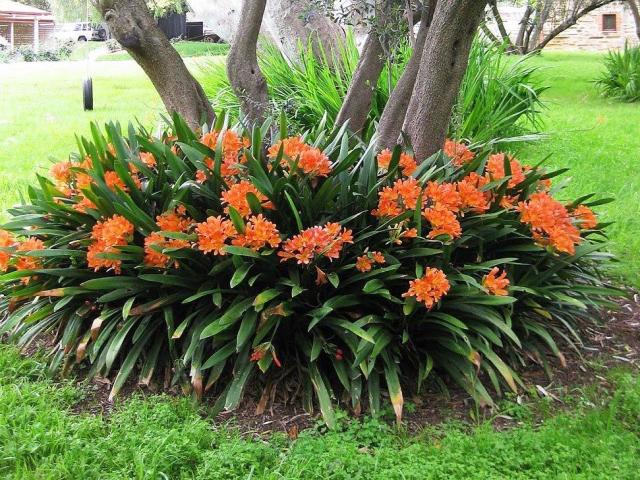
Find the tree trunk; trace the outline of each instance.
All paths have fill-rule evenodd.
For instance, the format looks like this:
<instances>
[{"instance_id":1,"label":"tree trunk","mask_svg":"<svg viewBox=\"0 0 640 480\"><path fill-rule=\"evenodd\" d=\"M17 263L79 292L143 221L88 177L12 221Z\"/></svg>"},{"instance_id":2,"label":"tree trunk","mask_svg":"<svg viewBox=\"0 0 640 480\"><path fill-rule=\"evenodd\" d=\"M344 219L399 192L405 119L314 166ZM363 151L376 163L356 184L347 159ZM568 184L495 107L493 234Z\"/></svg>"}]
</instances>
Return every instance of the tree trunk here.
<instances>
[{"instance_id":1,"label":"tree trunk","mask_svg":"<svg viewBox=\"0 0 640 480\"><path fill-rule=\"evenodd\" d=\"M144 0L93 0L93 4L107 22L111 33L142 68L148 76L159 94L168 112L180 114L193 129L205 122L213 123L215 117L212 107L201 86L189 72L180 56L160 29L147 7Z\"/></svg>"},{"instance_id":2,"label":"tree trunk","mask_svg":"<svg viewBox=\"0 0 640 480\"><path fill-rule=\"evenodd\" d=\"M571 13L566 19L547 34L535 47L532 51L540 51L552 40L558 35L566 30L576 24L579 19L590 12L598 8L617 0L593 0L582 8Z\"/></svg>"},{"instance_id":3,"label":"tree trunk","mask_svg":"<svg viewBox=\"0 0 640 480\"><path fill-rule=\"evenodd\" d=\"M391 94L381 116L378 129L379 145L386 148L393 148L398 142L406 113L411 97L422 58L425 42L435 9L436 0L425 1L421 17L421 21L411 56L400 79Z\"/></svg>"},{"instance_id":4,"label":"tree trunk","mask_svg":"<svg viewBox=\"0 0 640 480\"><path fill-rule=\"evenodd\" d=\"M428 32L413 93L406 116L405 129L411 141L416 159L422 161L443 147L451 114L468 61L469 53L473 39L484 12L487 0L440 0L437 4L432 22Z\"/></svg>"},{"instance_id":5,"label":"tree trunk","mask_svg":"<svg viewBox=\"0 0 640 480\"><path fill-rule=\"evenodd\" d=\"M327 16L310 2L299 0L269 0L267 8L283 52L290 58L295 58L300 43L304 49L310 41L314 53L319 59L324 53L330 62L332 58L332 52L337 52L345 37L344 32L341 27Z\"/></svg>"},{"instance_id":6,"label":"tree trunk","mask_svg":"<svg viewBox=\"0 0 640 480\"><path fill-rule=\"evenodd\" d=\"M504 23L498 8L496 0L490 0L488 2L499 32L506 47L507 52L512 53L515 49L508 33L504 25Z\"/></svg>"},{"instance_id":7,"label":"tree trunk","mask_svg":"<svg viewBox=\"0 0 640 480\"><path fill-rule=\"evenodd\" d=\"M227 60L227 73L232 89L240 101L241 109L249 124L261 123L265 120L269 105L269 100L266 80L259 67L257 59L257 42L266 5L266 0L243 0L240 16L242 22L235 35Z\"/></svg>"},{"instance_id":8,"label":"tree trunk","mask_svg":"<svg viewBox=\"0 0 640 480\"><path fill-rule=\"evenodd\" d=\"M553 4L553 0L538 0L536 6L536 14L533 28L527 40L527 52L533 50L541 40L543 28L547 21Z\"/></svg>"},{"instance_id":9,"label":"tree trunk","mask_svg":"<svg viewBox=\"0 0 640 480\"><path fill-rule=\"evenodd\" d=\"M515 46L520 53L523 54L526 52L525 47L525 38L529 25L530 18L534 10L530 2L528 2L525 11L521 20L519 29L515 44Z\"/></svg>"},{"instance_id":10,"label":"tree trunk","mask_svg":"<svg viewBox=\"0 0 640 480\"><path fill-rule=\"evenodd\" d=\"M637 0L628 0L628 3L635 21L636 30L636 34L638 38L639 40L640 38L640 8L638 3Z\"/></svg>"}]
</instances>

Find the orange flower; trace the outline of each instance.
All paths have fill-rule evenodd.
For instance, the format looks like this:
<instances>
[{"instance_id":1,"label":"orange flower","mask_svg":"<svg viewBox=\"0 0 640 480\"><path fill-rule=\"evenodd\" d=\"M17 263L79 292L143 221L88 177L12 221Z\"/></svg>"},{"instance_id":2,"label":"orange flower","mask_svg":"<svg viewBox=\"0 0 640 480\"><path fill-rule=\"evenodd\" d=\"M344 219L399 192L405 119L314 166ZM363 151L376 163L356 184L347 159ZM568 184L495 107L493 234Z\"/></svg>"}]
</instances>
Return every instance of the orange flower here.
<instances>
[{"instance_id":1,"label":"orange flower","mask_svg":"<svg viewBox=\"0 0 640 480\"><path fill-rule=\"evenodd\" d=\"M471 162L476 155L463 143L458 143L450 139L446 139L443 150L446 155L451 158L453 164L459 167L467 163Z\"/></svg>"},{"instance_id":2,"label":"orange flower","mask_svg":"<svg viewBox=\"0 0 640 480\"><path fill-rule=\"evenodd\" d=\"M205 182L207 179L207 173L202 170L197 170L196 173L196 182L201 184Z\"/></svg>"},{"instance_id":3,"label":"orange flower","mask_svg":"<svg viewBox=\"0 0 640 480\"><path fill-rule=\"evenodd\" d=\"M246 163L246 158L240 155L243 148L248 148L250 144L249 140L244 138L239 137L237 133L231 130L226 130L222 135L222 153L221 176L226 177L240 174L241 170L238 168L238 164ZM202 136L200 142L214 150L216 149L218 140L220 136L219 132L213 131ZM213 169L214 163L212 159L208 158L205 161L209 169ZM203 174L197 175L197 181L203 183L206 179Z\"/></svg>"},{"instance_id":4,"label":"orange flower","mask_svg":"<svg viewBox=\"0 0 640 480\"><path fill-rule=\"evenodd\" d=\"M69 184L74 173L70 170L72 166L71 162L67 161L63 161L65 162L60 162L53 165L50 170L50 174L55 180L61 184Z\"/></svg>"},{"instance_id":5,"label":"orange flower","mask_svg":"<svg viewBox=\"0 0 640 480\"><path fill-rule=\"evenodd\" d=\"M481 213L489 209L490 193L481 191L477 186L473 179L466 177L457 183L457 187L460 198L460 208L463 210L470 210L474 212Z\"/></svg>"},{"instance_id":6,"label":"orange flower","mask_svg":"<svg viewBox=\"0 0 640 480\"><path fill-rule=\"evenodd\" d=\"M385 259L383 254L377 251L373 251L366 254L357 258L356 265L356 269L362 272L366 272L371 270L374 264L374 263L383 264L385 263Z\"/></svg>"},{"instance_id":7,"label":"orange flower","mask_svg":"<svg viewBox=\"0 0 640 480\"><path fill-rule=\"evenodd\" d=\"M109 254L120 253L117 247L127 245L134 230L133 225L123 217L115 214L114 216L102 222L96 223L92 229L91 237L93 242L89 247L87 253L87 260L88 266L96 271L103 269L113 269L116 274L120 274L122 261L117 259L108 259L99 257L102 254Z\"/></svg>"},{"instance_id":8,"label":"orange flower","mask_svg":"<svg viewBox=\"0 0 640 480\"><path fill-rule=\"evenodd\" d=\"M429 310L444 296L448 293L450 286L446 276L442 270L435 268L426 268L425 272L422 278L410 281L410 289L401 296L406 297L415 297L418 302L423 302Z\"/></svg>"},{"instance_id":9,"label":"orange flower","mask_svg":"<svg viewBox=\"0 0 640 480\"><path fill-rule=\"evenodd\" d=\"M425 209L423 212L424 217L430 222L432 229L428 234L428 238L434 238L441 235L448 235L453 239L454 239L460 236L462 232L460 224L454 213L445 206L441 204L436 204L434 207Z\"/></svg>"},{"instance_id":10,"label":"orange flower","mask_svg":"<svg viewBox=\"0 0 640 480\"><path fill-rule=\"evenodd\" d=\"M499 153L490 156L486 166L486 170L490 175L492 180L498 180L505 177L505 153ZM511 172L511 177L508 182L508 188L513 188L525 180L525 176L523 168L517 159L512 157L509 159Z\"/></svg>"},{"instance_id":11,"label":"orange flower","mask_svg":"<svg viewBox=\"0 0 640 480\"><path fill-rule=\"evenodd\" d=\"M236 235L236 231L231 221L220 216L215 217L211 216L204 222L196 225L196 230L198 237L198 249L206 253L212 253L215 255L225 255L224 247L227 241Z\"/></svg>"},{"instance_id":12,"label":"orange flower","mask_svg":"<svg viewBox=\"0 0 640 480\"><path fill-rule=\"evenodd\" d=\"M257 251L269 244L274 249L281 243L280 235L275 224L265 219L261 213L260 215L250 217L246 226L244 234L239 235L232 241L233 245L247 247Z\"/></svg>"},{"instance_id":13,"label":"orange flower","mask_svg":"<svg viewBox=\"0 0 640 480\"><path fill-rule=\"evenodd\" d=\"M217 143L219 132L217 131L212 131L210 132L205 134L201 136L200 142L206 146L213 150L215 150Z\"/></svg>"},{"instance_id":14,"label":"orange flower","mask_svg":"<svg viewBox=\"0 0 640 480\"><path fill-rule=\"evenodd\" d=\"M183 213L179 213L179 211L170 211L156 217L158 227L163 231L174 232L184 232L188 230L191 224L191 219L185 217ZM180 211L184 212L184 208Z\"/></svg>"},{"instance_id":15,"label":"orange flower","mask_svg":"<svg viewBox=\"0 0 640 480\"><path fill-rule=\"evenodd\" d=\"M458 192L455 184L446 182L440 183L430 181L427 185L425 192L425 197L433 202L436 206L440 205L456 213L460 208L462 202L460 194Z\"/></svg>"},{"instance_id":16,"label":"orange flower","mask_svg":"<svg viewBox=\"0 0 640 480\"><path fill-rule=\"evenodd\" d=\"M270 204L265 196L259 192L257 188L247 180L243 180L233 185L226 191L222 192L221 202L228 205L224 210L228 215L230 206L237 210L241 216L245 217L251 214L251 209L246 196L250 193L254 194L262 205L263 208L270 208Z\"/></svg>"},{"instance_id":17,"label":"orange flower","mask_svg":"<svg viewBox=\"0 0 640 480\"><path fill-rule=\"evenodd\" d=\"M329 158L320 150L316 148L310 147L301 152L298 163L298 167L306 174L312 176L319 176L324 177L328 176L331 171L331 166Z\"/></svg>"},{"instance_id":18,"label":"orange flower","mask_svg":"<svg viewBox=\"0 0 640 480\"><path fill-rule=\"evenodd\" d=\"M167 255L161 252L160 250L167 249L188 248L190 245L187 240L172 239L168 239L158 232L152 232L149 236L145 238L144 245L144 264L150 267L161 268L167 268L171 262L171 258ZM177 268L179 264L178 260L174 261L174 266Z\"/></svg>"},{"instance_id":19,"label":"orange flower","mask_svg":"<svg viewBox=\"0 0 640 480\"><path fill-rule=\"evenodd\" d=\"M152 168L156 167L157 163L156 159L152 153L146 152L140 152L139 156L141 160L147 167Z\"/></svg>"},{"instance_id":20,"label":"orange flower","mask_svg":"<svg viewBox=\"0 0 640 480\"><path fill-rule=\"evenodd\" d=\"M572 216L578 220L582 229L592 229L596 228L598 224L598 220L594 212L588 207L584 205L580 205L572 211Z\"/></svg>"},{"instance_id":21,"label":"orange flower","mask_svg":"<svg viewBox=\"0 0 640 480\"><path fill-rule=\"evenodd\" d=\"M19 243L16 249L16 254L19 258L16 262L16 270L33 270L42 268L42 259L38 257L22 256L17 252L24 252L24 253L46 249L44 243L42 240L33 237L29 237L24 241Z\"/></svg>"},{"instance_id":22,"label":"orange flower","mask_svg":"<svg viewBox=\"0 0 640 480\"><path fill-rule=\"evenodd\" d=\"M404 176L409 176L417 169L417 164L413 156L405 153L401 153L399 161L399 165L401 169ZM384 168L382 169L388 170L389 165L392 158L392 152L388 149L384 149L378 154L377 159L379 168Z\"/></svg>"},{"instance_id":23,"label":"orange flower","mask_svg":"<svg viewBox=\"0 0 640 480\"><path fill-rule=\"evenodd\" d=\"M509 286L510 282L506 277L506 271L504 271L498 276L499 271L498 267L494 267L488 274L484 276L482 281L483 287L487 290L489 294L493 295L504 296L508 295L507 287Z\"/></svg>"},{"instance_id":24,"label":"orange flower","mask_svg":"<svg viewBox=\"0 0 640 480\"><path fill-rule=\"evenodd\" d=\"M123 191L127 191L127 187L115 171L105 171L104 175L104 179L106 184L109 189L115 192L116 191L116 187Z\"/></svg>"},{"instance_id":25,"label":"orange flower","mask_svg":"<svg viewBox=\"0 0 640 480\"><path fill-rule=\"evenodd\" d=\"M392 187L384 187L379 193L379 200L378 207L372 211L372 215L379 217L392 216L396 216L402 214L405 210L415 209L418 199L422 190L416 179L412 178L402 180L397 180Z\"/></svg>"},{"instance_id":26,"label":"orange flower","mask_svg":"<svg viewBox=\"0 0 640 480\"><path fill-rule=\"evenodd\" d=\"M13 247L15 245L15 241L12 235L8 232L4 230L0 230L0 272L4 272L7 270L9 261L11 256L10 252L2 250Z\"/></svg>"},{"instance_id":27,"label":"orange flower","mask_svg":"<svg viewBox=\"0 0 640 480\"><path fill-rule=\"evenodd\" d=\"M328 223L324 227L316 226L305 230L286 241L278 255L282 257L282 261L293 259L297 260L297 264L308 264L317 257L323 256L331 259L338 259L344 244L353 243L352 230L343 229L338 223Z\"/></svg>"},{"instance_id":28,"label":"orange flower","mask_svg":"<svg viewBox=\"0 0 640 480\"><path fill-rule=\"evenodd\" d=\"M521 222L529 224L535 240L544 245L549 244L558 251L570 254L575 254L575 247L581 240L578 229L573 225L569 213L564 205L554 199L547 192L538 192L531 195L527 202L521 202L518 207L521 214Z\"/></svg>"},{"instance_id":29,"label":"orange flower","mask_svg":"<svg viewBox=\"0 0 640 480\"><path fill-rule=\"evenodd\" d=\"M281 148L283 149L283 159L281 163L284 166L288 165L288 161L284 156L293 161L295 161L301 153L310 147L306 144L300 136L290 137L279 141L268 149L268 157L273 160L277 158Z\"/></svg>"}]
</instances>

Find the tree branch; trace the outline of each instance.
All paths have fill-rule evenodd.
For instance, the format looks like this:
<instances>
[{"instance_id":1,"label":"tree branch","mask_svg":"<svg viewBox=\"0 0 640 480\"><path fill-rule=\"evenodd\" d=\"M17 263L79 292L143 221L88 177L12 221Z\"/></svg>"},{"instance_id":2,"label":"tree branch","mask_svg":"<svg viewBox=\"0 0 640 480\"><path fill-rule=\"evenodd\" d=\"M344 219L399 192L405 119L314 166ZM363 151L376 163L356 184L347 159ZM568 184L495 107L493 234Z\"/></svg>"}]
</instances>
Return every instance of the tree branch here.
<instances>
[{"instance_id":1,"label":"tree branch","mask_svg":"<svg viewBox=\"0 0 640 480\"><path fill-rule=\"evenodd\" d=\"M504 25L504 23L498 8L496 0L489 0L489 6L504 44L506 44L506 48L508 52L514 52L515 48L507 31Z\"/></svg>"},{"instance_id":2,"label":"tree branch","mask_svg":"<svg viewBox=\"0 0 640 480\"><path fill-rule=\"evenodd\" d=\"M168 112L180 114L192 128L196 128L204 122L213 123L215 116L212 108L201 86L194 78L186 67L183 60L157 25L144 0L92 0L93 4L106 21L112 34L142 68L148 76L159 94Z\"/></svg>"},{"instance_id":3,"label":"tree branch","mask_svg":"<svg viewBox=\"0 0 640 480\"><path fill-rule=\"evenodd\" d=\"M627 0L627 4L628 3L635 21L636 30L636 34L639 40L640 38L640 8L638 5L637 0Z\"/></svg>"}]
</instances>

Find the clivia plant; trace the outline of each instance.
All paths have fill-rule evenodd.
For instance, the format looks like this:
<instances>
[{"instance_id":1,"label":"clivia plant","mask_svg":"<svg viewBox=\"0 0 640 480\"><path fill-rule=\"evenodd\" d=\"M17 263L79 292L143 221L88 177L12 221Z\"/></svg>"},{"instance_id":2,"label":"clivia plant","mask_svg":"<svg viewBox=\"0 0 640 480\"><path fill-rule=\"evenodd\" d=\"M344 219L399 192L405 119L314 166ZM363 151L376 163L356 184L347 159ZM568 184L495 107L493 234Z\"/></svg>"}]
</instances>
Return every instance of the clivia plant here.
<instances>
[{"instance_id":1,"label":"clivia plant","mask_svg":"<svg viewBox=\"0 0 640 480\"><path fill-rule=\"evenodd\" d=\"M400 420L405 390L419 391L426 381L453 380L483 405L507 388L516 392L522 383L515 370L533 359L543 363L549 350L562 359L561 346L580 343L575 322L619 292L605 286L599 270L611 259L605 247L604 226L589 207L599 204L588 196L564 204L551 180L559 173L526 167L506 153L472 151L465 145L448 139L443 151L418 164L408 149L379 150L354 139L345 128L330 130L322 123L314 130L292 137L283 118L279 130L269 122L250 130L228 125L223 115L209 131L195 133L178 116L159 138L144 129L107 124L103 133L93 124L91 139L80 138L77 155L52 167L50 179L38 175L38 185L30 187L26 203L8 210L11 217L0 232L0 330L24 346L46 332L55 338L50 354L51 367L67 372L75 365L90 365L89 374L112 377L114 396L135 371L141 384L164 380L200 397L209 391L220 410L237 408L247 388L266 399L279 393L285 401L301 401L309 410L317 403L328 426L334 423L333 405L340 404L354 411L379 411L385 390Z\"/></svg>"}]
</instances>

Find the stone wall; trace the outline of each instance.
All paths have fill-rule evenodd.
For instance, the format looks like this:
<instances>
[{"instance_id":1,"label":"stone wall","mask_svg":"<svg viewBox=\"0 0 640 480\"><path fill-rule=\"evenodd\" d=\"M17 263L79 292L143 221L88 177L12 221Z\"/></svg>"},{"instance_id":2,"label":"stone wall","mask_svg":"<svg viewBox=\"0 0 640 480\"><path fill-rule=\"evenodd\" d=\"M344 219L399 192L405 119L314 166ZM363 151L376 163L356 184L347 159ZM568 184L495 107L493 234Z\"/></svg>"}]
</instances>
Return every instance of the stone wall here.
<instances>
[{"instance_id":1,"label":"stone wall","mask_svg":"<svg viewBox=\"0 0 640 480\"><path fill-rule=\"evenodd\" d=\"M612 49L622 48L626 42L632 45L638 44L633 16L626 2L618 1L602 7L582 17L576 24L559 35L547 45L546 49L582 51L606 51ZM499 7L506 28L514 42L519 29L519 24L525 8L514 6L509 2L500 2ZM615 15L616 31L604 31L603 26L603 15ZM543 35L553 29L557 24L550 20L545 27ZM497 34L497 27L493 24L489 24L490 29Z\"/></svg>"}]
</instances>

